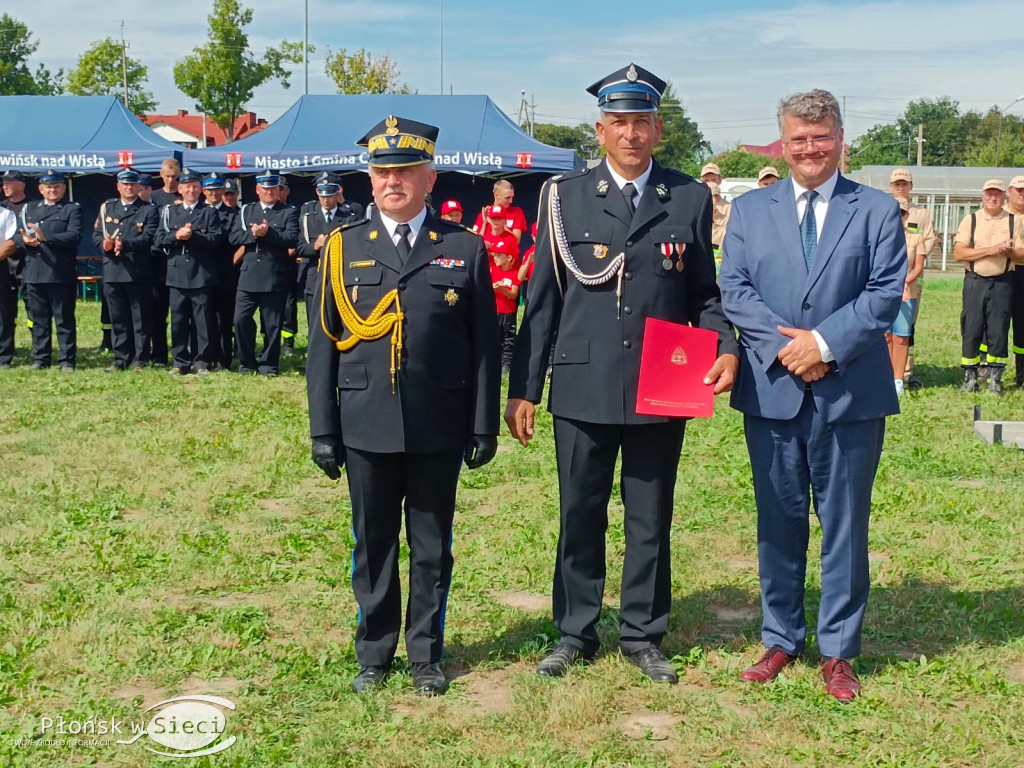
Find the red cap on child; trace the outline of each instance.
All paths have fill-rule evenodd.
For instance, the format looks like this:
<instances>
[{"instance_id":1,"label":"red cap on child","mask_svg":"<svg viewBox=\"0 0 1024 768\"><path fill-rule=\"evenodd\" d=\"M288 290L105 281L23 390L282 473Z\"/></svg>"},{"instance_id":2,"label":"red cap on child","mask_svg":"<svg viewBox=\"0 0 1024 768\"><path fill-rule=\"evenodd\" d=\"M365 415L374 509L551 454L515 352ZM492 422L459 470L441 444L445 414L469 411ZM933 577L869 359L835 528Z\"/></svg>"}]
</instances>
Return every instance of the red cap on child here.
<instances>
[{"instance_id":1,"label":"red cap on child","mask_svg":"<svg viewBox=\"0 0 1024 768\"><path fill-rule=\"evenodd\" d=\"M519 252L518 244L513 236L499 238L498 240L489 242L486 249L491 253L500 253L514 257L518 256Z\"/></svg>"},{"instance_id":2,"label":"red cap on child","mask_svg":"<svg viewBox=\"0 0 1024 768\"><path fill-rule=\"evenodd\" d=\"M488 213L488 217L493 218L504 218L507 213L506 209L499 205L494 205L490 207Z\"/></svg>"},{"instance_id":3,"label":"red cap on child","mask_svg":"<svg viewBox=\"0 0 1024 768\"><path fill-rule=\"evenodd\" d=\"M441 210L441 214L444 215L456 211L462 212L463 210L460 204L457 200L449 200L442 203Z\"/></svg>"}]
</instances>

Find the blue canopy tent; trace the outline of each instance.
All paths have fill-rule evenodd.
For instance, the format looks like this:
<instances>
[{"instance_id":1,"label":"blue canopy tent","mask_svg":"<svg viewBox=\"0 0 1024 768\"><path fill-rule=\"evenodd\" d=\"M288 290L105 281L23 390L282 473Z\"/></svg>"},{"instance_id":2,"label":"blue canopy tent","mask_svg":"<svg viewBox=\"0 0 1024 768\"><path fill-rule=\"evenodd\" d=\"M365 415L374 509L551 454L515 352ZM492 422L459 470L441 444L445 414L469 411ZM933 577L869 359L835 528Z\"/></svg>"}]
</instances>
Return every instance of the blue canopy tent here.
<instances>
[{"instance_id":1,"label":"blue canopy tent","mask_svg":"<svg viewBox=\"0 0 1024 768\"><path fill-rule=\"evenodd\" d=\"M288 173L305 173L329 170L344 172L366 170L366 153L354 144L375 124L392 114L440 127L434 163L438 171L456 171L473 174L559 173L580 167L583 163L574 151L548 146L527 135L485 95L440 96L387 94L383 95L350 95L302 96L288 111L261 132L220 147L185 150L185 166L200 172L255 173L270 169Z\"/></svg>"},{"instance_id":2,"label":"blue canopy tent","mask_svg":"<svg viewBox=\"0 0 1024 768\"><path fill-rule=\"evenodd\" d=\"M113 96L1 96L0 101L0 170L13 169L28 173L38 173L51 168L67 173L115 173L121 167L130 165L141 171L158 171L164 159L181 156L181 146L166 140L150 129Z\"/></svg>"}]
</instances>

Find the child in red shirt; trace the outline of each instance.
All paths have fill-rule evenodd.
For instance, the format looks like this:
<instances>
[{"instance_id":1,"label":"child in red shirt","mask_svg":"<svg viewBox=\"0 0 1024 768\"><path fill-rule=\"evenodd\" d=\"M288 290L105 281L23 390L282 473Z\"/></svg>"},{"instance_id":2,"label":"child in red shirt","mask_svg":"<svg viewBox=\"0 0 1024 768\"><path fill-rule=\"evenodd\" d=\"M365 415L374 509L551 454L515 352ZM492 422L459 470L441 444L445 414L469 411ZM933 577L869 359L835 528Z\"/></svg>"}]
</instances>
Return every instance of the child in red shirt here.
<instances>
[{"instance_id":1,"label":"child in red shirt","mask_svg":"<svg viewBox=\"0 0 1024 768\"><path fill-rule=\"evenodd\" d=\"M534 242L529 247L524 254L517 274L521 284L521 289L520 293L521 303L525 305L528 287L528 281L532 276L534 268L534 257L538 223L534 222L531 227L531 236Z\"/></svg>"},{"instance_id":2,"label":"child in red shirt","mask_svg":"<svg viewBox=\"0 0 1024 768\"><path fill-rule=\"evenodd\" d=\"M514 262L518 256L518 245L512 233L507 233L503 236L494 239L486 245L490 259L490 268L492 283L495 292L501 349L503 374L509 372L516 335L517 305L520 282Z\"/></svg>"}]
</instances>

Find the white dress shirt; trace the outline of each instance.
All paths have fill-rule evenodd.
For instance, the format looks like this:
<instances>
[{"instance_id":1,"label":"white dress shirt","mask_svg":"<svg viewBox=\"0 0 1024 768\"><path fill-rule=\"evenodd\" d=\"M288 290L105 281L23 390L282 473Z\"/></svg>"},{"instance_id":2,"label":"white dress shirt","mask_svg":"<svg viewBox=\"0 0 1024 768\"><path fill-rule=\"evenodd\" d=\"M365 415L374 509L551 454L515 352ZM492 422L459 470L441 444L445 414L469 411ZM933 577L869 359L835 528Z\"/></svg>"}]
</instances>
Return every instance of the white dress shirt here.
<instances>
[{"instance_id":1,"label":"white dress shirt","mask_svg":"<svg viewBox=\"0 0 1024 768\"><path fill-rule=\"evenodd\" d=\"M419 232L425 220L427 211L425 205L417 215L407 222L410 228L410 233L408 237L410 248L414 245ZM388 233L393 243L397 246L398 236L396 232L397 226L401 223L389 217L380 210L380 218Z\"/></svg>"},{"instance_id":2,"label":"white dress shirt","mask_svg":"<svg viewBox=\"0 0 1024 768\"><path fill-rule=\"evenodd\" d=\"M627 183L632 183L636 190L636 194L634 198L634 207L638 206L652 171L653 165L653 161L649 162L647 169L637 178L631 181L626 179L617 173L606 159L606 165L610 175L621 193L622 190Z\"/></svg>"},{"instance_id":3,"label":"white dress shirt","mask_svg":"<svg viewBox=\"0 0 1024 768\"><path fill-rule=\"evenodd\" d=\"M17 218L13 212L4 207L0 206L0 243L13 238L18 229ZM1 268L7 268L5 264Z\"/></svg>"},{"instance_id":4,"label":"white dress shirt","mask_svg":"<svg viewBox=\"0 0 1024 768\"><path fill-rule=\"evenodd\" d=\"M817 235L817 240L820 241L830 201L834 193L839 175L837 169L829 179L814 189L818 194L813 203ZM807 204L807 200L804 196L808 189L800 185L796 180L792 178L792 184L796 202L798 228L802 222ZM823 362L831 362L835 359L827 343L818 331L811 329L817 342Z\"/></svg>"}]
</instances>

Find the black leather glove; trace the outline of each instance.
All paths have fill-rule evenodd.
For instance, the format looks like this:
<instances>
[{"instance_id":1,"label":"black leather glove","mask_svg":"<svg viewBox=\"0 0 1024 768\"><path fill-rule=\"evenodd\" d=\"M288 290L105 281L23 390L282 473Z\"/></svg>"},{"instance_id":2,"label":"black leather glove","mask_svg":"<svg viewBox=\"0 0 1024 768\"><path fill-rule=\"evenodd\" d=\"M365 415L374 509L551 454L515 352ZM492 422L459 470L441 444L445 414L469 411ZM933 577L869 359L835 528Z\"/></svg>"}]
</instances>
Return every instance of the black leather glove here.
<instances>
[{"instance_id":1,"label":"black leather glove","mask_svg":"<svg viewBox=\"0 0 1024 768\"><path fill-rule=\"evenodd\" d=\"M495 456L497 448L497 436L489 435L473 435L467 443L464 455L466 466L470 469L475 469L483 466L490 462Z\"/></svg>"},{"instance_id":2,"label":"black leather glove","mask_svg":"<svg viewBox=\"0 0 1024 768\"><path fill-rule=\"evenodd\" d=\"M331 480L338 480L341 476L340 468L344 465L344 453L338 449L338 440L335 436L312 438L312 460Z\"/></svg>"}]
</instances>

